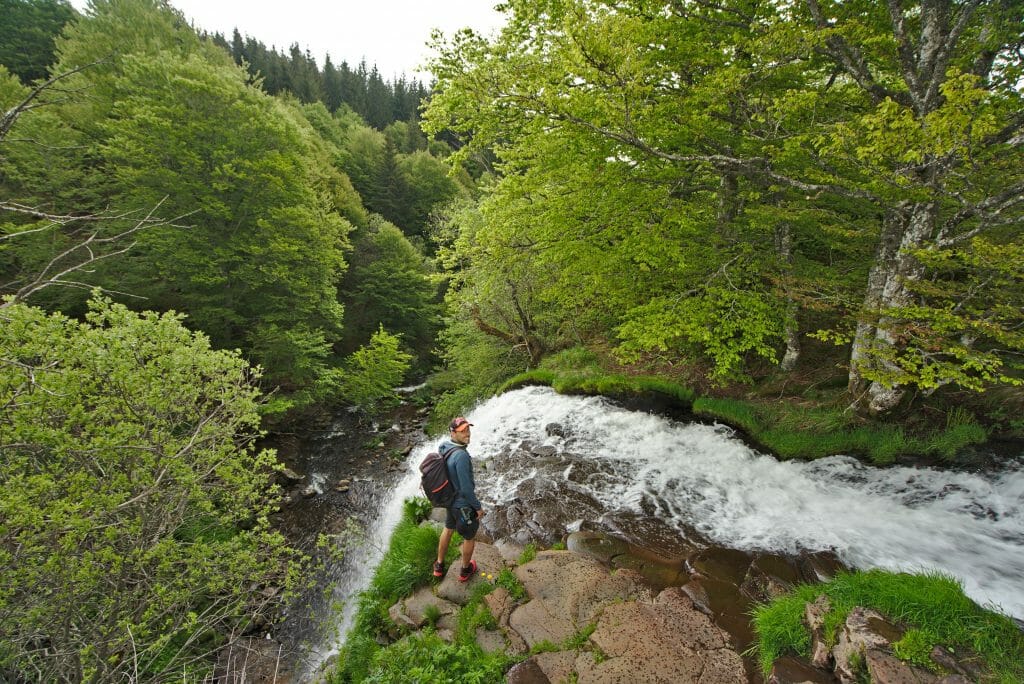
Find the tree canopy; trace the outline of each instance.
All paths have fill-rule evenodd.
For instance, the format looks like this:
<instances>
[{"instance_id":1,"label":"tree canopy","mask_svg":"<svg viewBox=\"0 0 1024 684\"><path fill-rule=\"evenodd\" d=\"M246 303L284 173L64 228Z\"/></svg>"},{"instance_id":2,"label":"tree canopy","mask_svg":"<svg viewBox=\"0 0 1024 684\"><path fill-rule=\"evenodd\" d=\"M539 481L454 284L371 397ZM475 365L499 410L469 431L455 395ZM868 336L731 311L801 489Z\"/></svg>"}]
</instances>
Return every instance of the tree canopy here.
<instances>
[{"instance_id":1,"label":"tree canopy","mask_svg":"<svg viewBox=\"0 0 1024 684\"><path fill-rule=\"evenodd\" d=\"M461 306L480 314L480 330L508 332L499 311L509 306L508 293L489 286L500 263L520 291L530 286L533 308L515 312L520 321L532 321L537 344L552 348L580 335L614 340L624 360L652 354L670 361L704 356L718 379L743 377L756 357L772 362L797 355L800 335L811 333L849 345L850 396L871 413L889 412L914 388L928 392L948 384L974 389L1020 382L1020 260L988 260L1020 253L1022 192L1021 7L999 3L827 3L813 0L787 5L746 0L714 4L526 0L507 4L508 26L492 42L466 31L440 44L431 69L439 78L424 120L429 132L452 131L461 139L456 159L468 161L493 149L500 178L482 205L486 227L468 248ZM1002 283L998 294L981 284Z\"/></svg>"}]
</instances>

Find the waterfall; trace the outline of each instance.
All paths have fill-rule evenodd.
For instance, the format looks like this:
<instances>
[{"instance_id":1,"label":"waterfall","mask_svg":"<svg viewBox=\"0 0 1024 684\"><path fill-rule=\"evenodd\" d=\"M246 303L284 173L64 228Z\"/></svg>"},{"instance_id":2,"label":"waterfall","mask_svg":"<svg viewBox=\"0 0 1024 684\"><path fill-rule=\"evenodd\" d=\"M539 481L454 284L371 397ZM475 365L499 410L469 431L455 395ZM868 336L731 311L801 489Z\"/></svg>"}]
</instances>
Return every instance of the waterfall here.
<instances>
[{"instance_id":1,"label":"waterfall","mask_svg":"<svg viewBox=\"0 0 1024 684\"><path fill-rule=\"evenodd\" d=\"M477 408L468 418L475 424L472 456L482 462L505 447L523 441L556 447L600 464L596 474L578 477L572 463L559 463L545 472L533 461L477 476L482 498L500 506L515 496L517 480L539 477L570 484L602 504L605 517L618 514L649 515L652 510L680 534L693 527L713 543L742 550L787 553L832 549L851 567L909 571L938 570L957 577L973 600L1024 619L1024 472L1019 461L1015 468L991 474L906 467L876 468L840 455L810 462L780 461L750 449L725 426L685 423L619 408L603 398L562 396L547 388L531 387L500 395ZM560 423L564 436L546 434L546 425Z\"/></svg>"},{"instance_id":2,"label":"waterfall","mask_svg":"<svg viewBox=\"0 0 1024 684\"><path fill-rule=\"evenodd\" d=\"M527 387L490 399L466 415L475 424L470 451L474 460L478 494L487 509L513 503L524 486L542 484L550 493L551 505L558 506L560 489L593 500L603 522L622 517L655 517L682 537L695 531L708 543L743 550L790 554L802 551L832 550L847 564L858 569L879 568L901 571L940 571L958 578L975 602L1024 619L1024 470L1020 462L999 472L981 473L906 467L875 468L842 454L810 462L781 462L747 447L727 426L684 423L655 415L626 410L601 397L560 396L549 388ZM440 441L440 436L421 444L409 454L406 473L385 498L358 566L336 592L346 600L366 587L401 514L403 500L418 493L418 462ZM566 501L563 533L579 528L587 509ZM339 639L328 651L337 651L351 622L355 601L347 600ZM518 446L547 446L552 458L524 458Z\"/></svg>"}]
</instances>

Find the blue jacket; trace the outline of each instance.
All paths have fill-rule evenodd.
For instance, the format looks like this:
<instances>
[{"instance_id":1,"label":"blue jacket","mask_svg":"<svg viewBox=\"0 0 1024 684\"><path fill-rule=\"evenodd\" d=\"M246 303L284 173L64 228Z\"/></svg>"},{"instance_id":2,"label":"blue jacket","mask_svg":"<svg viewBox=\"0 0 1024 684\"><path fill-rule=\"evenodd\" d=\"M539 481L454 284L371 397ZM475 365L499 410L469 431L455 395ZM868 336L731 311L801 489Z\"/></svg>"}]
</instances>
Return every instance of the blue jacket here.
<instances>
[{"instance_id":1,"label":"blue jacket","mask_svg":"<svg viewBox=\"0 0 1024 684\"><path fill-rule=\"evenodd\" d=\"M475 493L475 485L471 458L465 447L447 439L439 447L439 452L446 460L450 480L456 491L456 496L452 505L454 509L470 507L476 510L481 510L482 506Z\"/></svg>"}]
</instances>

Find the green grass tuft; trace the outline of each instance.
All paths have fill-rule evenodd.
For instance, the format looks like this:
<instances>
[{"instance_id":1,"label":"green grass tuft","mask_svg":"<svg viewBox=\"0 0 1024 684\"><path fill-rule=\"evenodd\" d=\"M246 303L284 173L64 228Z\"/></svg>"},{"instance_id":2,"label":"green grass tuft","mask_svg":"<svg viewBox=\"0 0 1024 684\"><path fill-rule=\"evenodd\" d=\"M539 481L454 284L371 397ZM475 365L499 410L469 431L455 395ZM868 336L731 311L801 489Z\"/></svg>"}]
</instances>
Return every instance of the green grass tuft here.
<instances>
[{"instance_id":1,"label":"green grass tuft","mask_svg":"<svg viewBox=\"0 0 1024 684\"><path fill-rule=\"evenodd\" d=\"M1024 635L1009 617L980 607L966 596L957 580L941 573L911 574L872 570L864 572L840 574L827 584L800 586L791 594L754 610L754 623L758 638L756 649L761 668L767 677L775 660L789 652L806 657L810 647L810 635L803 621L804 605L822 593L828 594L832 608L826 619L826 639L834 640L836 631L853 607L861 606L874 609L910 629L896 650L897 655L913 662L921 661L925 647L930 654L930 645L943 644L958 652L968 650L979 655L997 682L1024 682Z\"/></svg>"},{"instance_id":2,"label":"green grass tuft","mask_svg":"<svg viewBox=\"0 0 1024 684\"><path fill-rule=\"evenodd\" d=\"M535 559L537 552L537 548L535 543L531 542L525 546L518 559L518 564L523 565Z\"/></svg>"}]
</instances>

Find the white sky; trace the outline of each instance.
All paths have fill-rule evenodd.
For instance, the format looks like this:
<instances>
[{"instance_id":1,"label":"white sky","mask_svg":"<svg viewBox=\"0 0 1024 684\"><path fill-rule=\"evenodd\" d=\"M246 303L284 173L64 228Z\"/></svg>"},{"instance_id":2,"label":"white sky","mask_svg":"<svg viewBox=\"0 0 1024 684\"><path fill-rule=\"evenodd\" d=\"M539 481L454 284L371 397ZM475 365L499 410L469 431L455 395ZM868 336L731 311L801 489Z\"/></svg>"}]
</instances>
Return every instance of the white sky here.
<instances>
[{"instance_id":1,"label":"white sky","mask_svg":"<svg viewBox=\"0 0 1024 684\"><path fill-rule=\"evenodd\" d=\"M499 0L170 0L170 4L183 12L198 30L223 33L229 41L236 26L244 37L248 35L285 53L292 43L298 43L302 51L308 50L321 67L327 52L336 65L345 60L353 69L365 56L368 66L376 64L383 78L389 80L402 73L429 83L430 73L415 70L423 65L430 51L427 46L432 28L441 29L447 37L462 27L470 27L486 35L504 24L504 17L492 8ZM71 4L81 11L85 9L88 0L71 0Z\"/></svg>"}]
</instances>

